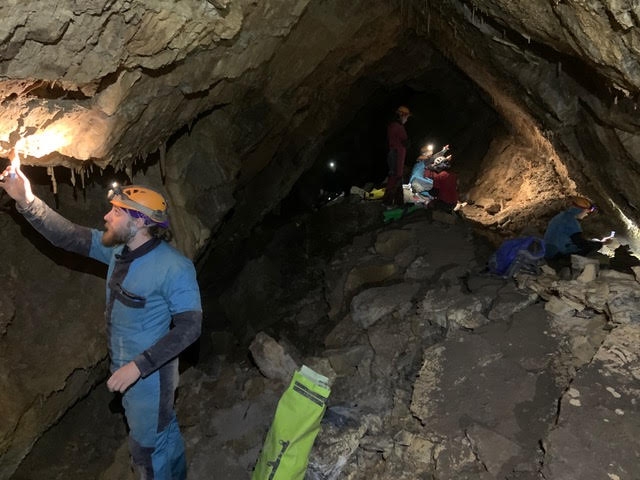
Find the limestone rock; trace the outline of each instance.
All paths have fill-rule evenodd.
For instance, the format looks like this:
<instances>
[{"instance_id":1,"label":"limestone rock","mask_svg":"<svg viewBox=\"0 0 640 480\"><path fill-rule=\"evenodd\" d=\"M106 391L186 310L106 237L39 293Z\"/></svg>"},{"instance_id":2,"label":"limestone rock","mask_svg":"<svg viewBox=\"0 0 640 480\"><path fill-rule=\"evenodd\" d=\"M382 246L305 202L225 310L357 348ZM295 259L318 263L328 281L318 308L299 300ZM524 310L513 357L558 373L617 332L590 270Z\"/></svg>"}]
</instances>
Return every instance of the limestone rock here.
<instances>
[{"instance_id":1,"label":"limestone rock","mask_svg":"<svg viewBox=\"0 0 640 480\"><path fill-rule=\"evenodd\" d=\"M594 280L597 276L598 268L598 264L586 264L581 274L577 277L577 281L585 284L590 282Z\"/></svg>"},{"instance_id":2,"label":"limestone rock","mask_svg":"<svg viewBox=\"0 0 640 480\"><path fill-rule=\"evenodd\" d=\"M381 264L357 265L348 273L344 288L344 297L351 298L354 292L356 292L362 287L366 285L374 285L394 277L398 272L397 267L392 263L383 263Z\"/></svg>"},{"instance_id":3,"label":"limestone rock","mask_svg":"<svg viewBox=\"0 0 640 480\"><path fill-rule=\"evenodd\" d=\"M562 396L558 426L552 430L545 442L546 455L542 473L549 478L582 478L615 477L624 478L627 472L635 471L636 460L635 453L638 449L638 440L629 427L638 412L638 390L634 386L637 382L638 359L636 353L640 345L640 330L637 324L616 327L600 347L592 363L580 370L572 384L572 389ZM628 447L620 450L613 446L621 441ZM600 446L596 449L592 449L593 441ZM577 458L583 458L580 462L573 461Z\"/></svg>"},{"instance_id":4,"label":"limestone rock","mask_svg":"<svg viewBox=\"0 0 640 480\"><path fill-rule=\"evenodd\" d=\"M269 379L275 379L287 384L291 379L298 366L291 355L285 351L286 350L271 337L261 331L256 335L249 348L253 358L259 369L262 374Z\"/></svg>"},{"instance_id":5,"label":"limestone rock","mask_svg":"<svg viewBox=\"0 0 640 480\"><path fill-rule=\"evenodd\" d=\"M472 448L476 454L479 460L493 477L498 477L505 464L509 463L512 459L523 455L521 447L511 440L495 432L480 425L473 425L466 431Z\"/></svg>"},{"instance_id":6,"label":"limestone rock","mask_svg":"<svg viewBox=\"0 0 640 480\"><path fill-rule=\"evenodd\" d=\"M419 310L422 316L428 319L432 322L446 329L453 330L462 328L473 329L490 322L484 314L491 302L491 298L487 296L469 294L465 294L455 289L441 288L428 291L419 305Z\"/></svg>"},{"instance_id":7,"label":"limestone rock","mask_svg":"<svg viewBox=\"0 0 640 480\"><path fill-rule=\"evenodd\" d=\"M385 230L378 234L375 245L376 252L381 255L392 258L400 253L410 246L413 240L413 236L410 231L401 229Z\"/></svg>"},{"instance_id":8,"label":"limestone rock","mask_svg":"<svg viewBox=\"0 0 640 480\"><path fill-rule=\"evenodd\" d=\"M346 347L339 349L331 349L326 351L325 354L332 368L338 375L345 376L355 375L356 373L366 371L366 364L363 362L369 363L373 357L372 349L368 346L364 345L357 345L359 346Z\"/></svg>"},{"instance_id":9,"label":"limestone rock","mask_svg":"<svg viewBox=\"0 0 640 480\"><path fill-rule=\"evenodd\" d=\"M536 294L527 293L517 290L512 284L508 284L498 292L498 296L492 305L487 317L491 320L505 319L522 310L535 302L538 298Z\"/></svg>"},{"instance_id":10,"label":"limestone rock","mask_svg":"<svg viewBox=\"0 0 640 480\"><path fill-rule=\"evenodd\" d=\"M6 334L9 327L15 315L16 309L15 305L12 300L9 296L3 294L0 298L0 337Z\"/></svg>"},{"instance_id":11,"label":"limestone rock","mask_svg":"<svg viewBox=\"0 0 640 480\"><path fill-rule=\"evenodd\" d=\"M398 284L387 287L379 287L366 290L354 297L351 303L351 312L352 320L364 328L368 328L384 316L407 307L408 303L413 297L419 288L419 284Z\"/></svg>"}]
</instances>

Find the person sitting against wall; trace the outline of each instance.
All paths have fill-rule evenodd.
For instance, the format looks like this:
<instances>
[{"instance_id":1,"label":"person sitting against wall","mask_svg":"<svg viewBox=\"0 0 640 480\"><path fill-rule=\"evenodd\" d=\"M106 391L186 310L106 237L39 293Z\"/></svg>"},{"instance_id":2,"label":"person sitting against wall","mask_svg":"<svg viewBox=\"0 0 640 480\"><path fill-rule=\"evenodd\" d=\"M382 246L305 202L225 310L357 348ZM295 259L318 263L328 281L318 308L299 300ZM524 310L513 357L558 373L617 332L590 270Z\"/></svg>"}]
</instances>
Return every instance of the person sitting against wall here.
<instances>
[{"instance_id":1,"label":"person sitting against wall","mask_svg":"<svg viewBox=\"0 0 640 480\"><path fill-rule=\"evenodd\" d=\"M594 253L600 249L602 245L610 243L613 238L613 235L599 239L588 239L584 237L583 231L580 222L592 213L596 211L597 207L590 201L583 197L574 197L570 207L554 216L550 221L545 232L544 239L546 251L545 258L550 260L569 256L573 254L584 256Z\"/></svg>"}]
</instances>

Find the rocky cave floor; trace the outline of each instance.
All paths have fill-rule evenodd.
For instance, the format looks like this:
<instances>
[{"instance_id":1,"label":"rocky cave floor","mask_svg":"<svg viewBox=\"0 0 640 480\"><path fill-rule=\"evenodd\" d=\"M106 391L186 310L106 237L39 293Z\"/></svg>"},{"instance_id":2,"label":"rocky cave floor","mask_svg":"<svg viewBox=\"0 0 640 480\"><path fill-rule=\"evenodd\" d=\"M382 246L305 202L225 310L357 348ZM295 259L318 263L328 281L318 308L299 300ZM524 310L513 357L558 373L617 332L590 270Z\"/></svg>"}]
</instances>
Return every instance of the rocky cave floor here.
<instances>
[{"instance_id":1,"label":"rocky cave floor","mask_svg":"<svg viewBox=\"0 0 640 480\"><path fill-rule=\"evenodd\" d=\"M578 259L560 272L545 266L542 275L500 279L481 272L493 247L475 233L465 214L432 216L422 209L385 224L380 203L348 197L323 209L324 243L331 246L331 237L350 229L356 235L334 251L317 248L318 235L307 235L283 256L268 255L279 249L266 247L264 256L250 261L231 288L245 293L255 289L266 258L283 274L266 299L257 294L246 296L271 314L248 320L246 329L216 328L205 335L213 347L182 374L177 409L187 447L190 479L238 480L250 477L278 401L291 376L288 360L307 365L333 380L328 409L312 451L307 479L640 479L640 418L638 405L640 370L640 294L637 267L613 269L605 257L594 263ZM117 399L101 383L40 439L14 476L16 480L51 479L129 480L126 433ZM229 306L242 300L229 298Z\"/></svg>"}]
</instances>

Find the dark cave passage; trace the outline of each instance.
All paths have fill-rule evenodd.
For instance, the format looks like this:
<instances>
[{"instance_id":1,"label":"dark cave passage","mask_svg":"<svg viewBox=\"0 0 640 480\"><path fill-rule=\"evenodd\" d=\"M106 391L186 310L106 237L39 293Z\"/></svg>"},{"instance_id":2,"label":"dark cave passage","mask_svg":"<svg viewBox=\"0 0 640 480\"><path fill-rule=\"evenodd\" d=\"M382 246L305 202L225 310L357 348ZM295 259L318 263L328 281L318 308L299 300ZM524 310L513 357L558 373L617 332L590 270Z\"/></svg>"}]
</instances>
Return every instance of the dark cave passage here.
<instances>
[{"instance_id":1,"label":"dark cave passage","mask_svg":"<svg viewBox=\"0 0 640 480\"><path fill-rule=\"evenodd\" d=\"M348 193L351 186L373 185L377 187L381 186L387 175L386 153L387 149L386 128L398 106L405 105L411 110L411 116L405 126L409 138L405 166L405 178L419 155L421 147L427 144L433 144L436 152L445 145L450 145L453 156L453 167L460 179L460 191L464 194L472 184L479 172L478 167L486 154L493 139L504 130L503 121L487 101L486 95L466 75L445 59L434 54L435 60L429 65L421 67L422 73L416 76L409 82L390 90L379 88L374 90L365 105L356 112L347 112L351 121L328 138L312 167L303 174L282 203L281 208L288 212L297 212L327 201L327 194L333 198L342 193Z\"/></svg>"},{"instance_id":2,"label":"dark cave passage","mask_svg":"<svg viewBox=\"0 0 640 480\"><path fill-rule=\"evenodd\" d=\"M381 203L375 202L365 205L344 205L336 208L324 208L330 197L335 198L342 194L348 204L349 187L370 185L381 187L387 175L386 154L387 147L386 127L398 105L407 105L413 113L406 125L409 141L405 172L410 172L423 144L434 143L437 149L449 143L454 159L452 170L459 176L459 192L463 198L476 179L481 164L494 138L506 130L499 116L486 100L486 95L469 79L447 60L434 53L434 60L409 82L390 90L371 86L371 79L362 78L363 89L371 92L365 105L356 112L344 112L349 119L328 138L312 166L301 176L277 208L264 217L262 222L253 228L250 236L218 247L199 267L203 288L203 297L213 323L209 325L213 335L232 326L242 351L252 332L233 320L237 313L225 311L224 300L231 292L234 279L246 265L263 256L272 257L280 268L285 264L299 274L310 267L309 255L327 256L365 231L382 226ZM284 273L268 265L259 265L275 275L266 285L280 282ZM352 209L361 208L368 220L354 222ZM270 313L246 312L248 317L263 316L268 317ZM216 346L202 345L202 353L208 352Z\"/></svg>"}]
</instances>

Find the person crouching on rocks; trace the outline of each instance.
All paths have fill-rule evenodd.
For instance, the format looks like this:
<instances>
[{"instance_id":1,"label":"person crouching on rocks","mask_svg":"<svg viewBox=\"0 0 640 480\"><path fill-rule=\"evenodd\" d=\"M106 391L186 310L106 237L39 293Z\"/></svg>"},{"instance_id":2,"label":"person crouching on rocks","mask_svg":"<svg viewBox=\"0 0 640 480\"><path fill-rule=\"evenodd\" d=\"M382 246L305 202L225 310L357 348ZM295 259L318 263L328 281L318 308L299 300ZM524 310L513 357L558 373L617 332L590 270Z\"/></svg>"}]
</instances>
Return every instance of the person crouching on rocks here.
<instances>
[{"instance_id":1,"label":"person crouching on rocks","mask_svg":"<svg viewBox=\"0 0 640 480\"><path fill-rule=\"evenodd\" d=\"M435 198L430 202L427 207L451 213L457 205L459 197L457 187L458 180L456 174L450 171L451 163L451 155L446 157L442 156L435 159L425 170L425 177L433 179L433 187L429 193Z\"/></svg>"}]
</instances>

